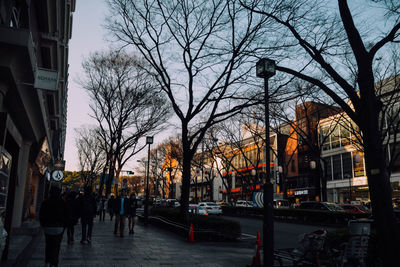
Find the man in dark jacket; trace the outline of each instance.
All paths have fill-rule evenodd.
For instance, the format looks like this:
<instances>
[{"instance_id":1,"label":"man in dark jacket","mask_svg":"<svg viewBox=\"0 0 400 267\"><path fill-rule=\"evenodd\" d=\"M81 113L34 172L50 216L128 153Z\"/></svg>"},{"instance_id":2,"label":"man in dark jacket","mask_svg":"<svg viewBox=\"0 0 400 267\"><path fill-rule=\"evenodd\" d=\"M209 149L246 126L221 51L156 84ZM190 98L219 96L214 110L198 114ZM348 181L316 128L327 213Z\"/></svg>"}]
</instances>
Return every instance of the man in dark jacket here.
<instances>
[{"instance_id":1,"label":"man in dark jacket","mask_svg":"<svg viewBox=\"0 0 400 267\"><path fill-rule=\"evenodd\" d=\"M107 206L110 217L110 221L112 221L114 214L114 203L115 199L113 195L112 195L107 202Z\"/></svg>"},{"instance_id":2,"label":"man in dark jacket","mask_svg":"<svg viewBox=\"0 0 400 267\"><path fill-rule=\"evenodd\" d=\"M97 210L97 204L95 198L92 194L92 190L90 186L86 186L84 190L84 195L79 198L80 213L82 229L82 237L80 243L84 244L88 242L90 243L91 242L91 238L93 226L93 220L96 214Z\"/></svg>"},{"instance_id":3,"label":"man in dark jacket","mask_svg":"<svg viewBox=\"0 0 400 267\"><path fill-rule=\"evenodd\" d=\"M67 195L65 203L66 203L69 219L67 223L67 230L68 244L71 244L74 240L74 227L77 223L79 218L79 213L78 215L79 209L79 204L77 198L77 192L73 191L72 191L67 194Z\"/></svg>"},{"instance_id":4,"label":"man in dark jacket","mask_svg":"<svg viewBox=\"0 0 400 267\"><path fill-rule=\"evenodd\" d=\"M129 206L129 200L126 196L126 191L127 190L123 189L121 191L121 195L114 200L114 213L116 216L114 231L114 234L117 235L118 227L120 231L120 236L123 237L124 235L124 229L126 216L129 214L130 207Z\"/></svg>"},{"instance_id":5,"label":"man in dark jacket","mask_svg":"<svg viewBox=\"0 0 400 267\"><path fill-rule=\"evenodd\" d=\"M65 203L60 197L61 189L55 186L52 186L49 191L49 198L43 201L40 208L39 215L39 219L45 235L45 259L46 265L50 264L51 267L58 266L58 262L59 256L60 246L63 235L64 229L67 223L68 219L68 215L67 208Z\"/></svg>"}]
</instances>

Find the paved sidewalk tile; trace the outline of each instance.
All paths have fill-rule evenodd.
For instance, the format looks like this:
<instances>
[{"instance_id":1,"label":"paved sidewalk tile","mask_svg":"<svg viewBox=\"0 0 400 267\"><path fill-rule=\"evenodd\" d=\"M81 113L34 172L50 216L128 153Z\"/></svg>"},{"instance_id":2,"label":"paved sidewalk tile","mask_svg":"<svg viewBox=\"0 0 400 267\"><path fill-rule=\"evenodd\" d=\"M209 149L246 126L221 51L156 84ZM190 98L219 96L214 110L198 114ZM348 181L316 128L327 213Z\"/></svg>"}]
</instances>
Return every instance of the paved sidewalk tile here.
<instances>
[{"instance_id":1,"label":"paved sidewalk tile","mask_svg":"<svg viewBox=\"0 0 400 267\"><path fill-rule=\"evenodd\" d=\"M95 267L106 266L110 267L141 266L176 266L180 267L191 266L217 267L226 266L245 266L251 263L251 260L254 253L254 249L238 245L237 243L221 242L201 242L189 243L182 237L151 225L145 226L139 222L135 227L135 235L129 235L126 230L125 237L113 236L113 223L108 220L99 223L96 217L94 225L92 241L91 244L80 244L81 227L79 223L75 228L75 242L69 246L66 241L66 233L64 234L60 254L60 267L83 267ZM44 266L44 237L42 236L39 240L27 266L31 267Z\"/></svg>"}]
</instances>

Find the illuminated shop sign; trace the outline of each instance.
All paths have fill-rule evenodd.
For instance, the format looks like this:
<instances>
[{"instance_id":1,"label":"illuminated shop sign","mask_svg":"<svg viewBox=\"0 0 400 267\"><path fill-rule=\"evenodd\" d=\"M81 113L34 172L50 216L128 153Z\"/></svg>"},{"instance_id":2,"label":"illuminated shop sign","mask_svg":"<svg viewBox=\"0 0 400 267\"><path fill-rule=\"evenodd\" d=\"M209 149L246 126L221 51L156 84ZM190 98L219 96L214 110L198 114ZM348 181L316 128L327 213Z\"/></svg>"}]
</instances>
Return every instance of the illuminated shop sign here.
<instances>
[{"instance_id":1,"label":"illuminated shop sign","mask_svg":"<svg viewBox=\"0 0 400 267\"><path fill-rule=\"evenodd\" d=\"M306 189L304 190L298 190L294 192L294 195L297 195L295 196L300 195L308 195L308 190Z\"/></svg>"}]
</instances>

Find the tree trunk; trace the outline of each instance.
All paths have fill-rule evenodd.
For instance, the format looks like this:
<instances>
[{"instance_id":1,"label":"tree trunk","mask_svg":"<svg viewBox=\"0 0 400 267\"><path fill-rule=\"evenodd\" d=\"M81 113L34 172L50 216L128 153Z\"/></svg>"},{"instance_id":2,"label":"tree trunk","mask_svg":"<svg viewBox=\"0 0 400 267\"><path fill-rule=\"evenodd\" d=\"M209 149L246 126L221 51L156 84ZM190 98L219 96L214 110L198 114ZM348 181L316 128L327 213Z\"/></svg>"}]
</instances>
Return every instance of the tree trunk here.
<instances>
[{"instance_id":1,"label":"tree trunk","mask_svg":"<svg viewBox=\"0 0 400 267\"><path fill-rule=\"evenodd\" d=\"M376 226L378 241L379 254L385 266L398 266L398 252L400 248L400 235L398 227L395 220L392 204L392 192L389 175L386 166L386 159L379 129L379 109L377 100L373 87L369 89L369 94L364 92L361 99L362 103L362 109L361 128L363 135L365 162L372 207L372 213Z\"/></svg>"},{"instance_id":2,"label":"tree trunk","mask_svg":"<svg viewBox=\"0 0 400 267\"><path fill-rule=\"evenodd\" d=\"M384 266L398 266L395 263L397 258L397 254L400 248L399 228L396 224L392 206L392 192L390 182L390 178L386 169L385 163L385 157L379 137L376 133L370 133L364 132L365 139L369 145L365 147L365 163L371 199L373 217L377 227L378 243L379 253L385 263Z\"/></svg>"},{"instance_id":3,"label":"tree trunk","mask_svg":"<svg viewBox=\"0 0 400 267\"><path fill-rule=\"evenodd\" d=\"M186 222L188 219L189 195L190 191L190 178L191 172L190 174L191 166L191 154L189 150L185 149L185 145L184 143L183 152L183 164L182 183L181 200L180 213L181 219Z\"/></svg>"},{"instance_id":4,"label":"tree trunk","mask_svg":"<svg viewBox=\"0 0 400 267\"><path fill-rule=\"evenodd\" d=\"M328 201L327 194L327 183L326 176L327 178L326 171L326 164L325 160L321 157L318 158L320 159L319 166L319 179L321 179L321 187L322 197L322 201Z\"/></svg>"},{"instance_id":5,"label":"tree trunk","mask_svg":"<svg viewBox=\"0 0 400 267\"><path fill-rule=\"evenodd\" d=\"M112 161L110 161L110 167L109 171L108 178L106 186L106 197L108 197L109 196L111 192L112 184L114 176L114 162Z\"/></svg>"}]
</instances>

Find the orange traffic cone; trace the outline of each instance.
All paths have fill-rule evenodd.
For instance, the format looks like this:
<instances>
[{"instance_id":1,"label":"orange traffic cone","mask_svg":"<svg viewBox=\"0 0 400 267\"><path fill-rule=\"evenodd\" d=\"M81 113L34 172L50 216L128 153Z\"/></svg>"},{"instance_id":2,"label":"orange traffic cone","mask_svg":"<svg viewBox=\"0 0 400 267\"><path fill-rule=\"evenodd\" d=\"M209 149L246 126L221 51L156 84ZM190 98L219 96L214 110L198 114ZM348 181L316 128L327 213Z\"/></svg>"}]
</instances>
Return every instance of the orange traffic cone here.
<instances>
[{"instance_id":1,"label":"orange traffic cone","mask_svg":"<svg viewBox=\"0 0 400 267\"><path fill-rule=\"evenodd\" d=\"M257 246L261 246L260 231L261 230L257 230L257 241L256 242Z\"/></svg>"},{"instance_id":2,"label":"orange traffic cone","mask_svg":"<svg viewBox=\"0 0 400 267\"><path fill-rule=\"evenodd\" d=\"M194 224L191 224L189 234L188 241L191 243L195 242L194 241L193 225Z\"/></svg>"},{"instance_id":3,"label":"orange traffic cone","mask_svg":"<svg viewBox=\"0 0 400 267\"><path fill-rule=\"evenodd\" d=\"M255 266L259 266L261 265L260 250L261 242L259 230L257 230L257 234L256 247L256 254L253 258L253 260L252 265Z\"/></svg>"}]
</instances>

